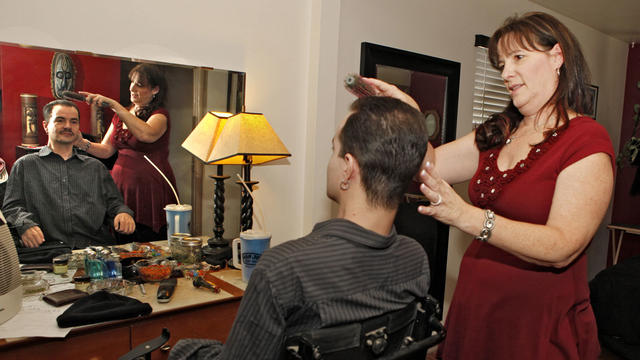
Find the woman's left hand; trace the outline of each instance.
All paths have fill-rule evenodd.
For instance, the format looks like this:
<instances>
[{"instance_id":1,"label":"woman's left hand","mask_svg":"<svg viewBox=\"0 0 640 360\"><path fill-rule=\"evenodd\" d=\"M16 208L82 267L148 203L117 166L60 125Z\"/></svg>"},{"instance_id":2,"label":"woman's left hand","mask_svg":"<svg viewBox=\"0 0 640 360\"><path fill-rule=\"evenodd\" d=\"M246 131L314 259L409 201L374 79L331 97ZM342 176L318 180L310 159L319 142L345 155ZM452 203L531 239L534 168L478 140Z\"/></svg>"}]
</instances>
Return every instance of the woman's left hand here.
<instances>
[{"instance_id":1,"label":"woman's left hand","mask_svg":"<svg viewBox=\"0 0 640 360\"><path fill-rule=\"evenodd\" d=\"M463 200L447 182L441 179L431 162L427 162L421 171L419 176L421 181L420 190L427 198L432 203L428 206L419 206L417 211L421 214L431 216L440 221L446 224L455 226L457 220L462 219L462 215L466 207L471 206Z\"/></svg>"}]
</instances>

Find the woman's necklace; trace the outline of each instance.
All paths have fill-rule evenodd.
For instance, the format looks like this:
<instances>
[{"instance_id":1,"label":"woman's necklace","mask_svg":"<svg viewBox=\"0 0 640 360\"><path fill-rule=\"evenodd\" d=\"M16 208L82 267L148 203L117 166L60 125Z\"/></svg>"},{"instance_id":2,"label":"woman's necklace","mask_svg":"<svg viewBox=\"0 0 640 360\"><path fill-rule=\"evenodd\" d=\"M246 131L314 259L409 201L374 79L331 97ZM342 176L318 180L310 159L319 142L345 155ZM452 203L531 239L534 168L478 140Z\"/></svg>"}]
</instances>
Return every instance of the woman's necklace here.
<instances>
[{"instance_id":1,"label":"woman's necklace","mask_svg":"<svg viewBox=\"0 0 640 360\"><path fill-rule=\"evenodd\" d=\"M509 144L514 140L521 137L525 137L530 135L531 133L531 131L523 132L525 131L524 129L516 128L516 130L510 134L512 135L510 136L505 141L505 145Z\"/></svg>"},{"instance_id":2,"label":"woman's necklace","mask_svg":"<svg viewBox=\"0 0 640 360\"><path fill-rule=\"evenodd\" d=\"M513 140L518 138L522 136L524 134L517 135L517 136L512 133L512 135L508 138L505 140L505 145L510 144Z\"/></svg>"},{"instance_id":3,"label":"woman's necklace","mask_svg":"<svg viewBox=\"0 0 640 360\"><path fill-rule=\"evenodd\" d=\"M512 135L508 138L505 141L505 145L506 145L510 144L513 140L524 136L528 136L530 133L525 134L523 133L516 135L515 136L512 132ZM555 129L553 132L553 133L555 137L556 132Z\"/></svg>"}]
</instances>

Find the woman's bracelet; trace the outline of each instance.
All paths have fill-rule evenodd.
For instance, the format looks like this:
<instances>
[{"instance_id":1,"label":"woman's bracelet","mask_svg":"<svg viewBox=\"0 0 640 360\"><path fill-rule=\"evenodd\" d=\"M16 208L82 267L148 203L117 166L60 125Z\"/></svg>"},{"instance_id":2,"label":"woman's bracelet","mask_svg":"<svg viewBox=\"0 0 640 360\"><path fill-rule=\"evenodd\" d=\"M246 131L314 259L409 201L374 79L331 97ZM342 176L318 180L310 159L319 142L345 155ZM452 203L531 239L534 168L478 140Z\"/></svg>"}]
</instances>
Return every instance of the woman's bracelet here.
<instances>
[{"instance_id":1,"label":"woman's bracelet","mask_svg":"<svg viewBox=\"0 0 640 360\"><path fill-rule=\"evenodd\" d=\"M85 152L89 152L88 151L91 146L91 142L87 140L86 145L84 148L85 149L81 149Z\"/></svg>"},{"instance_id":2,"label":"woman's bracelet","mask_svg":"<svg viewBox=\"0 0 640 360\"><path fill-rule=\"evenodd\" d=\"M482 242L487 242L491 236L493 230L495 226L495 215L492 210L486 209L485 212L485 218L482 229L479 235L474 238Z\"/></svg>"}]
</instances>

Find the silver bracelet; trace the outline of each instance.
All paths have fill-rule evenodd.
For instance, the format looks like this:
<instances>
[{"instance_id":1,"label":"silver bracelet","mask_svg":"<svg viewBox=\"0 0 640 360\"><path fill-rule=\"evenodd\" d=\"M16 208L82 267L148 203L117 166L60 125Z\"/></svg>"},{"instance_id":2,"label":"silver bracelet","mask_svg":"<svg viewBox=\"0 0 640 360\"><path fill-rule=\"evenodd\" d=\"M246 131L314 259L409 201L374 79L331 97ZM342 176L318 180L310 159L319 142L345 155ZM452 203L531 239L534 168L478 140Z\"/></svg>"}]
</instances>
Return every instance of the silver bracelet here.
<instances>
[{"instance_id":1,"label":"silver bracelet","mask_svg":"<svg viewBox=\"0 0 640 360\"><path fill-rule=\"evenodd\" d=\"M91 142L89 141L88 140L86 146L83 151L85 152L89 152L88 151L91 146Z\"/></svg>"},{"instance_id":2,"label":"silver bracelet","mask_svg":"<svg viewBox=\"0 0 640 360\"><path fill-rule=\"evenodd\" d=\"M485 212L485 218L482 229L479 235L474 238L482 242L487 242L491 236L493 230L495 226L495 215L492 210L486 209Z\"/></svg>"}]
</instances>

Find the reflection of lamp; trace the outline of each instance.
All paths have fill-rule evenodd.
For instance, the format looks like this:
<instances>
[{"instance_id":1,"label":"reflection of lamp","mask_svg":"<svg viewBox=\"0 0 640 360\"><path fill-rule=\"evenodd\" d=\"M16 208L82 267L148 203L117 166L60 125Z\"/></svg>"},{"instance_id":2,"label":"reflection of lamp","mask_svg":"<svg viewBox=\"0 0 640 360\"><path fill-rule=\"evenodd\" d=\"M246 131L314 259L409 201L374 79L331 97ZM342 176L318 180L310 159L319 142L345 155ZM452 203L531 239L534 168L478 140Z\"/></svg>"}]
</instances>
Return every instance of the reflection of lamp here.
<instances>
[{"instance_id":1,"label":"reflection of lamp","mask_svg":"<svg viewBox=\"0 0 640 360\"><path fill-rule=\"evenodd\" d=\"M202 119L181 146L190 152L204 162L210 164L217 164L210 160L210 155L223 127L227 120L233 114L229 113L208 112ZM214 203L214 237L209 239L208 243L210 247L223 247L228 244L222 237L224 230L223 226L224 220L224 181L230 176L223 176L222 164L218 164L217 169L217 175L209 176L215 180Z\"/></svg>"},{"instance_id":2,"label":"reflection of lamp","mask_svg":"<svg viewBox=\"0 0 640 360\"><path fill-rule=\"evenodd\" d=\"M216 237L212 241L221 241L222 231L218 237L216 230L222 230L222 224L217 222L223 218L224 190L224 179L229 178L222 176L221 164L243 165L243 179L250 191L257 182L250 179L250 169L252 164L260 164L287 157L291 155L281 141L262 113L241 113L231 116L232 114L208 112L182 145L186 149L206 163L219 165L217 175L212 177L216 180L216 191L214 195L215 228L214 232ZM251 197L243 186L242 191L241 232L252 228L253 202ZM215 200L221 186L221 205Z\"/></svg>"}]
</instances>

